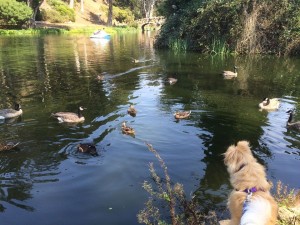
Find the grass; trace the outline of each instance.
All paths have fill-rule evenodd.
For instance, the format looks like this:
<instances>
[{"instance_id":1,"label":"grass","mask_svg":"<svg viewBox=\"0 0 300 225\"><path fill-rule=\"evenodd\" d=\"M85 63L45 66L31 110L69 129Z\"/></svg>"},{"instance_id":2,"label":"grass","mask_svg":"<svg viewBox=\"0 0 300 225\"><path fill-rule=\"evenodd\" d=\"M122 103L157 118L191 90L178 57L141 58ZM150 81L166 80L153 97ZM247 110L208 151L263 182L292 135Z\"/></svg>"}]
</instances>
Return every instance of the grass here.
<instances>
[{"instance_id":1,"label":"grass","mask_svg":"<svg viewBox=\"0 0 300 225\"><path fill-rule=\"evenodd\" d=\"M153 224L157 224L161 225L166 224L178 225L182 224L186 224L190 225L195 224L199 225L206 224L212 224L210 225L218 224L217 218L214 212L209 213L208 215L204 215L200 210L197 201L193 197L190 201L187 198L184 191L183 185L178 183L173 184L169 175L167 167L165 163L156 150L149 144L147 144L148 148L155 156L159 162L161 168L163 172L163 177L160 177L156 171L152 163L149 164L149 168L152 178L154 182L152 183L144 180L143 187L151 196L145 204L145 208L139 212L137 216L139 223L143 223L148 225ZM167 222L165 218L162 218L160 211L166 209L167 209L170 218Z\"/></svg>"},{"instance_id":2,"label":"grass","mask_svg":"<svg viewBox=\"0 0 300 225\"><path fill-rule=\"evenodd\" d=\"M101 29L105 28L105 31L110 34L126 32L136 31L136 28L130 27L110 27L100 26L80 27L79 27L78 27L57 26L57 27L34 28L35 29L22 29L18 30L14 29L11 30L7 29L0 29L0 35L7 36L24 36L28 35L28 36L33 35L37 35L56 34L69 34L88 33L92 33L97 29Z\"/></svg>"},{"instance_id":3,"label":"grass","mask_svg":"<svg viewBox=\"0 0 300 225\"><path fill-rule=\"evenodd\" d=\"M278 204L279 208L279 215L278 224L281 225L299 225L300 223L300 190L296 191L295 189L289 189L287 185L283 185L281 181L278 181L276 187L276 192L275 196L274 196ZM295 207L298 206L298 209Z\"/></svg>"}]
</instances>

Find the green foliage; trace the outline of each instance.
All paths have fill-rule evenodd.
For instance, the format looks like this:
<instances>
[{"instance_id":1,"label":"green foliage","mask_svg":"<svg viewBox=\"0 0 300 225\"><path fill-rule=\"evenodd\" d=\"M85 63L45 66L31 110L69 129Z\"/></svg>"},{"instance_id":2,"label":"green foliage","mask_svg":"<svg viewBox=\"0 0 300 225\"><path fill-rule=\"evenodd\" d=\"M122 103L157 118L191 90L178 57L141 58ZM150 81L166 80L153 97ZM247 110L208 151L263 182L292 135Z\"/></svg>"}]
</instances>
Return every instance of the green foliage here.
<instances>
[{"instance_id":1,"label":"green foliage","mask_svg":"<svg viewBox=\"0 0 300 225\"><path fill-rule=\"evenodd\" d=\"M113 18L117 21L121 23L132 23L134 20L134 16L130 10L129 8L124 8L124 9L116 7L113 7Z\"/></svg>"},{"instance_id":2,"label":"green foliage","mask_svg":"<svg viewBox=\"0 0 300 225\"><path fill-rule=\"evenodd\" d=\"M48 0L49 5L53 8L50 10L43 10L41 11L42 19L54 23L59 23L72 21L73 23L75 20L75 14L74 9L70 9L67 4L63 2L60 0Z\"/></svg>"},{"instance_id":3,"label":"green foliage","mask_svg":"<svg viewBox=\"0 0 300 225\"><path fill-rule=\"evenodd\" d=\"M187 49L210 53L225 53L233 52L245 54L251 53L292 54L300 54L300 1L286 0L269 0L263 1L241 0L213 0L209 1L189 0L185 1L173 0L166 0L160 5L159 10L167 19L155 44L156 48L171 48L169 40L170 38L174 40L178 39L182 40L186 40L188 44Z\"/></svg>"},{"instance_id":4,"label":"green foliage","mask_svg":"<svg viewBox=\"0 0 300 225\"><path fill-rule=\"evenodd\" d=\"M9 26L13 26L20 27L24 24L31 18L32 14L33 13L31 8L29 7L24 3L18 2L14 0L0 0L0 25Z\"/></svg>"}]
</instances>

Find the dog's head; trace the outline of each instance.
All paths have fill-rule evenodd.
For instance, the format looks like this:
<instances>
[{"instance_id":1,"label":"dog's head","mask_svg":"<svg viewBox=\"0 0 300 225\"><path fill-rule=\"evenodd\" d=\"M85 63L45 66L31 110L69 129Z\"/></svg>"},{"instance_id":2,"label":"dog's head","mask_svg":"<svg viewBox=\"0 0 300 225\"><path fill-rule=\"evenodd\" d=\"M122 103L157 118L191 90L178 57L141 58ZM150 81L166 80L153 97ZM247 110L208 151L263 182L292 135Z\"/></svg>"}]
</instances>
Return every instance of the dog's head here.
<instances>
[{"instance_id":1,"label":"dog's head","mask_svg":"<svg viewBox=\"0 0 300 225\"><path fill-rule=\"evenodd\" d=\"M247 141L239 141L235 147L235 145L231 145L224 154L225 158L224 157L224 162L230 175L236 172L244 166L251 162L256 161L252 154L251 150L249 146L249 142Z\"/></svg>"}]
</instances>

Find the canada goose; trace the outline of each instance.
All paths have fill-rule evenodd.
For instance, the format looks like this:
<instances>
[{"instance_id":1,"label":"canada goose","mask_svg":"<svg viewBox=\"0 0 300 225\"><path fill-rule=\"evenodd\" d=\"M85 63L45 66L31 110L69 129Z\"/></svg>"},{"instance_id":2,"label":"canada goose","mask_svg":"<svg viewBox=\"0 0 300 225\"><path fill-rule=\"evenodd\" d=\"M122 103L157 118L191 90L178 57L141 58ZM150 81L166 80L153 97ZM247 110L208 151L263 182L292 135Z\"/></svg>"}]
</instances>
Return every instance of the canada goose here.
<instances>
[{"instance_id":1,"label":"canada goose","mask_svg":"<svg viewBox=\"0 0 300 225\"><path fill-rule=\"evenodd\" d=\"M175 112L174 115L175 119L184 119L189 117L191 113L191 111L178 111L180 112Z\"/></svg>"},{"instance_id":2,"label":"canada goose","mask_svg":"<svg viewBox=\"0 0 300 225\"><path fill-rule=\"evenodd\" d=\"M133 128L127 126L125 122L123 122L122 125L122 132L126 134L131 134L131 135L135 134L135 132Z\"/></svg>"},{"instance_id":3,"label":"canada goose","mask_svg":"<svg viewBox=\"0 0 300 225\"><path fill-rule=\"evenodd\" d=\"M82 122L86 119L82 116L82 113L81 113L84 109L84 108L80 106L78 109L78 113L77 114L72 112L62 112L52 113L51 115L56 118L57 118L59 122L74 123Z\"/></svg>"},{"instance_id":4,"label":"canada goose","mask_svg":"<svg viewBox=\"0 0 300 225\"><path fill-rule=\"evenodd\" d=\"M77 149L79 152L91 154L93 156L98 156L97 150L95 146L95 145L88 143L80 143L79 145L78 143Z\"/></svg>"},{"instance_id":5,"label":"canada goose","mask_svg":"<svg viewBox=\"0 0 300 225\"><path fill-rule=\"evenodd\" d=\"M4 109L0 110L0 119L7 119L16 117L22 114L23 112L21 108L21 105L16 103L14 109L8 108L10 109Z\"/></svg>"},{"instance_id":6,"label":"canada goose","mask_svg":"<svg viewBox=\"0 0 300 225\"><path fill-rule=\"evenodd\" d=\"M234 66L234 72L230 71L223 71L222 74L225 79L228 79L237 77L237 68L238 67Z\"/></svg>"},{"instance_id":7,"label":"canada goose","mask_svg":"<svg viewBox=\"0 0 300 225\"><path fill-rule=\"evenodd\" d=\"M168 77L168 82L171 86L172 85L176 83L178 79L170 77L169 79Z\"/></svg>"},{"instance_id":8,"label":"canada goose","mask_svg":"<svg viewBox=\"0 0 300 225\"><path fill-rule=\"evenodd\" d=\"M289 118L287 122L287 127L295 130L300 130L300 121L293 122L292 123L293 119L294 110L288 110L287 113L289 113Z\"/></svg>"},{"instance_id":9,"label":"canada goose","mask_svg":"<svg viewBox=\"0 0 300 225\"><path fill-rule=\"evenodd\" d=\"M130 114L132 116L136 116L137 111L132 104L131 104L128 109L127 111L129 115Z\"/></svg>"},{"instance_id":10,"label":"canada goose","mask_svg":"<svg viewBox=\"0 0 300 225\"><path fill-rule=\"evenodd\" d=\"M270 99L266 97L266 99L265 97L261 103L259 103L259 107L260 109L271 110L277 110L279 107L280 103L279 99L275 98Z\"/></svg>"},{"instance_id":11,"label":"canada goose","mask_svg":"<svg viewBox=\"0 0 300 225\"><path fill-rule=\"evenodd\" d=\"M0 152L3 151L11 150L12 149L16 147L19 143L8 142L6 143L0 143Z\"/></svg>"}]
</instances>

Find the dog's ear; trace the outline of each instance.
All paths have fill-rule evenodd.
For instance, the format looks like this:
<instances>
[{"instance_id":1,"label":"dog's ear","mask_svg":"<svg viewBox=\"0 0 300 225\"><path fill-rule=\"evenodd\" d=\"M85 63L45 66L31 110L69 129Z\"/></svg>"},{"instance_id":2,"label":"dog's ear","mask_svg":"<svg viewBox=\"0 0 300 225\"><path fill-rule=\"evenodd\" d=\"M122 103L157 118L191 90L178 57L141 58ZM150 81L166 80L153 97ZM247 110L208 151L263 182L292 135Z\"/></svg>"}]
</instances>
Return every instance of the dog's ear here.
<instances>
[{"instance_id":1,"label":"dog's ear","mask_svg":"<svg viewBox=\"0 0 300 225\"><path fill-rule=\"evenodd\" d=\"M234 145L230 145L227 150L224 154L224 163L227 167L227 169L230 174L236 171L238 166L239 166L240 157L241 157L237 150L236 146Z\"/></svg>"}]
</instances>

